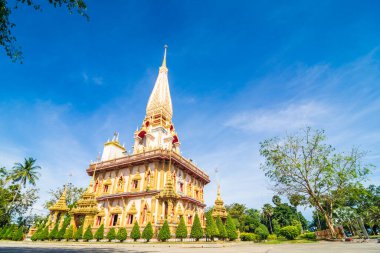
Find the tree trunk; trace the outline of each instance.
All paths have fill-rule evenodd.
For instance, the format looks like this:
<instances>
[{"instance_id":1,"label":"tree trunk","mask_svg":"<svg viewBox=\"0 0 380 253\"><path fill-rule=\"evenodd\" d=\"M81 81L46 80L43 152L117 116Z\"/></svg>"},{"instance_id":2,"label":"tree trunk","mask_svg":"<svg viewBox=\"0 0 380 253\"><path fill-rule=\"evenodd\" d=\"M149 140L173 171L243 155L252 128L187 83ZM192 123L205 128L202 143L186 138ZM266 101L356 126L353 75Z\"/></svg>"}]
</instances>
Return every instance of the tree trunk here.
<instances>
[{"instance_id":1,"label":"tree trunk","mask_svg":"<svg viewBox=\"0 0 380 253\"><path fill-rule=\"evenodd\" d=\"M273 233L273 231L271 222L271 218L269 215L269 222L271 234Z\"/></svg>"},{"instance_id":2,"label":"tree trunk","mask_svg":"<svg viewBox=\"0 0 380 253\"><path fill-rule=\"evenodd\" d=\"M328 214L326 213L324 213L324 218L325 216L326 223L328 227L328 228L330 231L332 238L335 238L336 236L336 235L333 224L332 220Z\"/></svg>"}]
</instances>

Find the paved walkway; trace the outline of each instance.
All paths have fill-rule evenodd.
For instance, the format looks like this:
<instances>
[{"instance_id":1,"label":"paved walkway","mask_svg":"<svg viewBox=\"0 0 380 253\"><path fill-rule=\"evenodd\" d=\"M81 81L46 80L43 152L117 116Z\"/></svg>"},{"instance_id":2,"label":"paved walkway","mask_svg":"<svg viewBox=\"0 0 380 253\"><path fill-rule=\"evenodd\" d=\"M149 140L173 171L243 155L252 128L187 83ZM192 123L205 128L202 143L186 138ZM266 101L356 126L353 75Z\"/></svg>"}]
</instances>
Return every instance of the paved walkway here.
<instances>
[{"instance_id":1,"label":"paved walkway","mask_svg":"<svg viewBox=\"0 0 380 253\"><path fill-rule=\"evenodd\" d=\"M37 252L46 253L50 252L55 253L61 252L66 253L80 252L81 253L101 253L110 252L119 253L123 252L134 253L156 253L160 252L171 253L192 253L196 252L219 253L368 253L380 253L380 243L376 243L375 239L367 243L347 242L324 242L300 244L280 244L274 245L264 244L244 243L204 244L156 244L112 243L95 243L91 244L83 243L33 242L0 242L0 252L8 253Z\"/></svg>"}]
</instances>

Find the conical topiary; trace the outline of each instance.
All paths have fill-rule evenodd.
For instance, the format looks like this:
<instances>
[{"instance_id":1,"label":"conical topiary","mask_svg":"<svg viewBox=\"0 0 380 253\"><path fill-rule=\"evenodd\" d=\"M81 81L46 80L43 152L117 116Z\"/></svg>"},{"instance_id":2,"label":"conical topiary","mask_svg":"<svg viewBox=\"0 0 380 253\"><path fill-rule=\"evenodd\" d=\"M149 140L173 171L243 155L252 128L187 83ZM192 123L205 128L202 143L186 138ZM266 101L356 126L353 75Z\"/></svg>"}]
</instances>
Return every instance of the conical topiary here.
<instances>
[{"instance_id":1,"label":"conical topiary","mask_svg":"<svg viewBox=\"0 0 380 253\"><path fill-rule=\"evenodd\" d=\"M127 238L127 231L125 227L121 227L118 231L117 236L116 234L116 239L117 239L121 242L125 241Z\"/></svg>"},{"instance_id":2,"label":"conical topiary","mask_svg":"<svg viewBox=\"0 0 380 253\"><path fill-rule=\"evenodd\" d=\"M188 234L187 233L187 229L183 216L182 216L180 220L180 222L178 226L177 225L176 234L176 238L182 239L180 240L183 241L183 238L186 238Z\"/></svg>"},{"instance_id":3,"label":"conical topiary","mask_svg":"<svg viewBox=\"0 0 380 253\"><path fill-rule=\"evenodd\" d=\"M98 241L103 239L104 237L104 224L102 224L97 230L94 236L94 238Z\"/></svg>"},{"instance_id":4,"label":"conical topiary","mask_svg":"<svg viewBox=\"0 0 380 253\"><path fill-rule=\"evenodd\" d=\"M57 222L56 224L50 232L48 236L49 241L50 240L52 240L56 239L56 238L58 231L58 225L59 225Z\"/></svg>"},{"instance_id":5,"label":"conical topiary","mask_svg":"<svg viewBox=\"0 0 380 253\"><path fill-rule=\"evenodd\" d=\"M203 230L201 226L200 220L198 214L196 213L193 224L191 230L190 237L196 239L194 240L199 241L199 239L203 237Z\"/></svg>"},{"instance_id":6,"label":"conical topiary","mask_svg":"<svg viewBox=\"0 0 380 253\"><path fill-rule=\"evenodd\" d=\"M228 213L226 223L226 230L228 239L232 241L237 239L238 237L236 228L235 224L232 219L230 215Z\"/></svg>"},{"instance_id":7,"label":"conical topiary","mask_svg":"<svg viewBox=\"0 0 380 253\"><path fill-rule=\"evenodd\" d=\"M74 231L72 224L71 226L70 224L69 228L67 228L63 237L66 241L73 239Z\"/></svg>"},{"instance_id":8,"label":"conical topiary","mask_svg":"<svg viewBox=\"0 0 380 253\"><path fill-rule=\"evenodd\" d=\"M227 232L225 226L222 221L220 217L218 216L216 219L216 225L218 229L219 233L218 237L219 239L223 239L223 241L226 237L227 239Z\"/></svg>"},{"instance_id":9,"label":"conical topiary","mask_svg":"<svg viewBox=\"0 0 380 253\"><path fill-rule=\"evenodd\" d=\"M22 241L23 239L23 235L24 235L23 231L23 227L21 225L13 235L12 238L13 241Z\"/></svg>"},{"instance_id":10,"label":"conical topiary","mask_svg":"<svg viewBox=\"0 0 380 253\"><path fill-rule=\"evenodd\" d=\"M31 240L33 241L37 241L39 239L39 235L42 231L43 230L43 226L40 225L35 233L32 235Z\"/></svg>"},{"instance_id":11,"label":"conical topiary","mask_svg":"<svg viewBox=\"0 0 380 253\"><path fill-rule=\"evenodd\" d=\"M93 239L93 233L92 235L91 225L89 225L84 233L83 237L84 241L88 241Z\"/></svg>"},{"instance_id":12,"label":"conical topiary","mask_svg":"<svg viewBox=\"0 0 380 253\"><path fill-rule=\"evenodd\" d=\"M132 229L130 237L135 241L137 241L138 238L139 240L141 236L140 229L140 228L137 222L136 220Z\"/></svg>"},{"instance_id":13,"label":"conical topiary","mask_svg":"<svg viewBox=\"0 0 380 253\"><path fill-rule=\"evenodd\" d=\"M69 226L71 220L70 216L66 216L63 221L62 226L59 230L57 234L56 239L60 240L64 239L64 235L68 226Z\"/></svg>"},{"instance_id":14,"label":"conical topiary","mask_svg":"<svg viewBox=\"0 0 380 253\"><path fill-rule=\"evenodd\" d=\"M169 225L167 220L166 219L163 225L158 234L158 239L163 242L164 242L171 238L170 232Z\"/></svg>"},{"instance_id":15,"label":"conical topiary","mask_svg":"<svg viewBox=\"0 0 380 253\"><path fill-rule=\"evenodd\" d=\"M83 226L80 226L76 232L75 231L74 237L75 241L77 241L81 239L83 239Z\"/></svg>"},{"instance_id":16,"label":"conical topiary","mask_svg":"<svg viewBox=\"0 0 380 253\"><path fill-rule=\"evenodd\" d=\"M106 236L106 238L110 241L115 240L116 238L116 233L115 228L111 228L108 232Z\"/></svg>"},{"instance_id":17,"label":"conical topiary","mask_svg":"<svg viewBox=\"0 0 380 253\"><path fill-rule=\"evenodd\" d=\"M149 222L145 227L142 233L142 238L146 239L148 243L153 236L153 228L151 222Z\"/></svg>"},{"instance_id":18,"label":"conical topiary","mask_svg":"<svg viewBox=\"0 0 380 253\"><path fill-rule=\"evenodd\" d=\"M207 212L209 213L206 213L206 227L205 232L206 238L210 238L213 242L214 241L214 237L217 237L219 234L218 228L213 217L212 216L211 212Z\"/></svg>"},{"instance_id":19,"label":"conical topiary","mask_svg":"<svg viewBox=\"0 0 380 253\"><path fill-rule=\"evenodd\" d=\"M46 226L39 235L38 239L42 241L43 241L48 239L49 233L48 226Z\"/></svg>"}]
</instances>

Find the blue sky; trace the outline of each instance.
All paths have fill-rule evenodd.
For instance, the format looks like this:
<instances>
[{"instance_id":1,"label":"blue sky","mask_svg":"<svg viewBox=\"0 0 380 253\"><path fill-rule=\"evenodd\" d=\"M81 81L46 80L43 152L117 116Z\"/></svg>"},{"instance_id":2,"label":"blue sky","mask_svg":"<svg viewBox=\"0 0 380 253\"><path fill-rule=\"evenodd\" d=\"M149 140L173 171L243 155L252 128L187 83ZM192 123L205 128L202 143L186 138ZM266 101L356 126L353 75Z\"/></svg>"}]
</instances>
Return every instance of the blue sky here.
<instances>
[{"instance_id":1,"label":"blue sky","mask_svg":"<svg viewBox=\"0 0 380 253\"><path fill-rule=\"evenodd\" d=\"M11 18L17 24L14 31L25 57L24 64L13 63L0 51L0 164L8 167L26 157L35 157L43 168L39 186L41 190L41 202L46 199L48 190L66 182L69 173L73 174L71 181L78 186L85 186L89 183L85 170L91 160L95 160L104 143L115 131L119 131L121 141L131 148L133 140L133 132L143 119L146 105L161 63L164 43L169 45L167 62L174 110L174 122L181 139L183 155L192 159L211 176L212 182L206 187L206 202L211 205L214 200L217 180L213 169L218 168L225 203L241 202L250 207L259 208L271 200L270 183L260 169L259 142L267 138L293 132L306 126L325 129L331 143L340 151L347 151L353 146L369 151L366 161L380 167L380 54L379 3L375 1L278 1L107 1L88 2L89 23L81 16L47 6L39 13L26 6L14 11ZM377 169L371 177L370 183L379 184L380 174Z\"/></svg>"}]
</instances>

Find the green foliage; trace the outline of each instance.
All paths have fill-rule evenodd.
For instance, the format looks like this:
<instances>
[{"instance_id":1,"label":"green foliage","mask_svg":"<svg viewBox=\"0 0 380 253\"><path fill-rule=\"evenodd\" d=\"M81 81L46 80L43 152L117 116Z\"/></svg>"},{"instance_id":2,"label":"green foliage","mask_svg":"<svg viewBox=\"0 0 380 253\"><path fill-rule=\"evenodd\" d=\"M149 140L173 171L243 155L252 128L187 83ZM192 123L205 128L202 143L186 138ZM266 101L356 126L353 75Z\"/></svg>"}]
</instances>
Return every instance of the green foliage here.
<instances>
[{"instance_id":1,"label":"green foliage","mask_svg":"<svg viewBox=\"0 0 380 253\"><path fill-rule=\"evenodd\" d=\"M158 234L158 239L163 242L164 242L169 239L171 238L171 236L169 226L167 221L166 219L163 225Z\"/></svg>"},{"instance_id":2,"label":"green foliage","mask_svg":"<svg viewBox=\"0 0 380 253\"><path fill-rule=\"evenodd\" d=\"M41 6L34 1L30 0L20 0L16 1L16 5L13 1L9 3L3 0L0 3L0 46L2 46L5 51L6 55L14 62L23 62L23 57L21 49L16 42L16 37L13 35L12 30L16 25L10 20L11 14L13 9L19 8L20 5L24 4L32 7L36 10L42 10ZM86 5L84 0L49 0L48 2L54 7L65 7L71 13L75 11L82 16L86 17L88 21L89 18L86 12Z\"/></svg>"},{"instance_id":3,"label":"green foliage","mask_svg":"<svg viewBox=\"0 0 380 253\"><path fill-rule=\"evenodd\" d=\"M294 240L299 234L299 229L295 226L287 226L280 229L280 235L285 237L286 239L290 240Z\"/></svg>"},{"instance_id":4,"label":"green foliage","mask_svg":"<svg viewBox=\"0 0 380 253\"><path fill-rule=\"evenodd\" d=\"M104 224L102 224L97 230L94 236L94 238L98 241L103 239L104 237Z\"/></svg>"},{"instance_id":5,"label":"green foliage","mask_svg":"<svg viewBox=\"0 0 380 253\"><path fill-rule=\"evenodd\" d=\"M261 238L257 235L253 233L250 233L244 232L240 234L240 240L243 241L259 241L259 238Z\"/></svg>"},{"instance_id":6,"label":"green foliage","mask_svg":"<svg viewBox=\"0 0 380 253\"><path fill-rule=\"evenodd\" d=\"M106 236L106 238L110 241L114 240L115 238L116 240L116 233L115 228L111 228L108 232Z\"/></svg>"},{"instance_id":7,"label":"green foliage","mask_svg":"<svg viewBox=\"0 0 380 253\"><path fill-rule=\"evenodd\" d=\"M22 241L23 239L24 234L23 231L23 227L19 227L13 234L12 236L12 240L15 241Z\"/></svg>"},{"instance_id":8,"label":"green foliage","mask_svg":"<svg viewBox=\"0 0 380 253\"><path fill-rule=\"evenodd\" d=\"M218 238L225 240L223 239L227 238L227 232L225 226L222 221L220 217L218 216L216 219L216 225L218 229L219 233L218 237L220 237Z\"/></svg>"},{"instance_id":9,"label":"green foliage","mask_svg":"<svg viewBox=\"0 0 380 253\"><path fill-rule=\"evenodd\" d=\"M188 234L187 229L184 218L183 219L183 215L180 220L180 222L178 226L177 225L176 234L176 238L182 239L181 240L182 242L183 238L186 238Z\"/></svg>"},{"instance_id":10,"label":"green foliage","mask_svg":"<svg viewBox=\"0 0 380 253\"><path fill-rule=\"evenodd\" d=\"M59 223L57 222L53 228L50 232L48 236L48 239L51 240L56 239L56 235L57 237Z\"/></svg>"},{"instance_id":11,"label":"green foliage","mask_svg":"<svg viewBox=\"0 0 380 253\"><path fill-rule=\"evenodd\" d=\"M152 240L153 234L153 228L151 222L149 222L144 229L142 234L142 238L146 239L148 243L150 240L151 238Z\"/></svg>"},{"instance_id":12,"label":"green foliage","mask_svg":"<svg viewBox=\"0 0 380 253\"><path fill-rule=\"evenodd\" d=\"M83 226L79 226L79 227L75 233L74 236L75 241L77 241L81 239L83 239Z\"/></svg>"},{"instance_id":13,"label":"green foliage","mask_svg":"<svg viewBox=\"0 0 380 253\"><path fill-rule=\"evenodd\" d=\"M57 187L56 189L50 189L48 193L51 196L49 200L48 200L44 203L44 207L47 209L56 203L62 195L66 187L66 203L69 208L75 207L76 203L83 194L84 193L86 189L84 188L74 186L71 182L66 185L62 185L61 187Z\"/></svg>"},{"instance_id":14,"label":"green foliage","mask_svg":"<svg viewBox=\"0 0 380 253\"><path fill-rule=\"evenodd\" d=\"M297 227L299 232L300 235L302 231L302 226L300 222L297 220L292 220L291 225Z\"/></svg>"},{"instance_id":15,"label":"green foliage","mask_svg":"<svg viewBox=\"0 0 380 253\"><path fill-rule=\"evenodd\" d=\"M260 224L255 230L255 234L257 234L257 236L258 236L260 240L266 240L269 234L269 232L267 228L264 224Z\"/></svg>"},{"instance_id":16,"label":"green foliage","mask_svg":"<svg viewBox=\"0 0 380 253\"><path fill-rule=\"evenodd\" d=\"M136 220L132 229L130 237L135 241L138 241L136 240L141 238L140 228Z\"/></svg>"},{"instance_id":17,"label":"green foliage","mask_svg":"<svg viewBox=\"0 0 380 253\"><path fill-rule=\"evenodd\" d=\"M235 224L232 219L229 213L227 216L226 224L226 228L227 236L230 241L236 240L238 237L237 230Z\"/></svg>"},{"instance_id":18,"label":"green foliage","mask_svg":"<svg viewBox=\"0 0 380 253\"><path fill-rule=\"evenodd\" d=\"M118 231L116 236L116 240L117 239L121 242L125 241L127 238L127 231L125 227L121 227Z\"/></svg>"},{"instance_id":19,"label":"green foliage","mask_svg":"<svg viewBox=\"0 0 380 253\"><path fill-rule=\"evenodd\" d=\"M69 226L71 219L71 217L70 216L66 216L63 221L62 226L59 230L57 234L56 239L60 240L64 239L64 235L68 226Z\"/></svg>"},{"instance_id":20,"label":"green foliage","mask_svg":"<svg viewBox=\"0 0 380 253\"><path fill-rule=\"evenodd\" d=\"M64 239L68 241L69 240L74 238L74 230L72 225L70 225L68 229L67 228L64 235Z\"/></svg>"},{"instance_id":21,"label":"green foliage","mask_svg":"<svg viewBox=\"0 0 380 253\"><path fill-rule=\"evenodd\" d=\"M279 223L275 218L273 221L272 219L272 224L273 232L274 234L279 235L279 234L281 227Z\"/></svg>"},{"instance_id":22,"label":"green foliage","mask_svg":"<svg viewBox=\"0 0 380 253\"><path fill-rule=\"evenodd\" d=\"M88 241L93 239L93 235L92 230L90 225L89 225L84 233L83 237L84 241Z\"/></svg>"},{"instance_id":23,"label":"green foliage","mask_svg":"<svg viewBox=\"0 0 380 253\"><path fill-rule=\"evenodd\" d=\"M39 235L42 231L43 230L43 226L41 225L40 225L32 236L31 239L33 241L37 241L39 239Z\"/></svg>"},{"instance_id":24,"label":"green foliage","mask_svg":"<svg viewBox=\"0 0 380 253\"><path fill-rule=\"evenodd\" d=\"M206 215L206 226L205 233L206 237L211 239L213 242L214 238L215 236L216 238L219 234L219 231L211 212L207 212Z\"/></svg>"},{"instance_id":25,"label":"green foliage","mask_svg":"<svg viewBox=\"0 0 380 253\"><path fill-rule=\"evenodd\" d=\"M261 221L260 216L261 216L259 211L255 209L247 209L245 205L236 203L232 203L234 204L228 205L226 207L227 211L235 222L235 226L242 232L254 232L254 229L259 225Z\"/></svg>"},{"instance_id":26,"label":"green foliage","mask_svg":"<svg viewBox=\"0 0 380 253\"><path fill-rule=\"evenodd\" d=\"M269 234L267 238L267 240L276 240L277 239L277 235L275 234Z\"/></svg>"},{"instance_id":27,"label":"green foliage","mask_svg":"<svg viewBox=\"0 0 380 253\"><path fill-rule=\"evenodd\" d=\"M301 238L309 240L316 240L317 238L315 233L313 232L307 232L299 236L301 237Z\"/></svg>"},{"instance_id":28,"label":"green foliage","mask_svg":"<svg viewBox=\"0 0 380 253\"><path fill-rule=\"evenodd\" d=\"M323 130L313 130L309 127L293 135L288 135L283 138L276 138L268 139L260 143L260 154L265 158L265 162L260 168L265 171L266 176L275 184L275 190L279 193L285 193L290 198L295 195L298 195L295 203L307 204L316 208L325 217L327 225L334 238L335 232L332 219L335 206L344 206L354 193L352 189L362 185L362 183L370 172L373 166L369 165L365 165L362 161L365 154L354 147L348 154L344 153L337 153L334 148L326 143L327 137ZM280 217L275 217L277 218L281 224Z\"/></svg>"},{"instance_id":29,"label":"green foliage","mask_svg":"<svg viewBox=\"0 0 380 253\"><path fill-rule=\"evenodd\" d=\"M38 237L38 241L39 240L43 241L48 239L49 234L48 225L40 232L42 233L39 233Z\"/></svg>"},{"instance_id":30,"label":"green foliage","mask_svg":"<svg viewBox=\"0 0 380 253\"><path fill-rule=\"evenodd\" d=\"M196 212L193 224L191 230L190 237L193 238L197 241L199 241L199 239L203 237L204 234L203 231L198 214Z\"/></svg>"}]
</instances>

